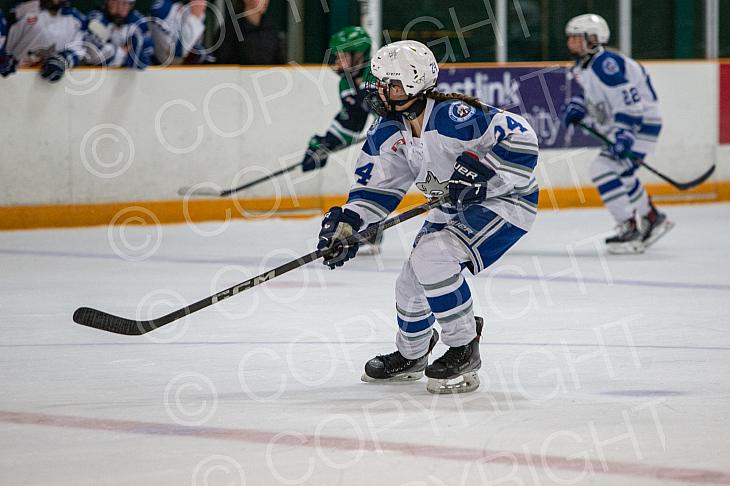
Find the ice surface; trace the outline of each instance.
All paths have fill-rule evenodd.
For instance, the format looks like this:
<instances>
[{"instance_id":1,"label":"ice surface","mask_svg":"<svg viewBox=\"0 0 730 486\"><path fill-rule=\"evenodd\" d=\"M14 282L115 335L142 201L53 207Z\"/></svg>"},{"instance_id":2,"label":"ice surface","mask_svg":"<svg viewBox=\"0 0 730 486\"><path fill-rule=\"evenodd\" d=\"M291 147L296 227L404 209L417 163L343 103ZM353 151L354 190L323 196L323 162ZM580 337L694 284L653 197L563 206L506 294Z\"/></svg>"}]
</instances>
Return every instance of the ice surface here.
<instances>
[{"instance_id":1,"label":"ice surface","mask_svg":"<svg viewBox=\"0 0 730 486\"><path fill-rule=\"evenodd\" d=\"M358 381L365 360L394 349L394 282L420 220L389 230L381 257L360 257L334 272L315 263L142 337L123 337L79 326L70 320L76 306L90 306L128 317L152 318L312 249L319 220L277 220L154 227L98 228L0 233L0 485L225 485L312 484L320 485L637 484L730 484L730 205L669 206L665 209L678 226L644 256L606 256L598 244L613 224L604 210L542 212L533 230L492 268L470 281L478 315L484 315L482 386L476 393L458 396L431 396L424 383L376 385Z\"/></svg>"}]
</instances>

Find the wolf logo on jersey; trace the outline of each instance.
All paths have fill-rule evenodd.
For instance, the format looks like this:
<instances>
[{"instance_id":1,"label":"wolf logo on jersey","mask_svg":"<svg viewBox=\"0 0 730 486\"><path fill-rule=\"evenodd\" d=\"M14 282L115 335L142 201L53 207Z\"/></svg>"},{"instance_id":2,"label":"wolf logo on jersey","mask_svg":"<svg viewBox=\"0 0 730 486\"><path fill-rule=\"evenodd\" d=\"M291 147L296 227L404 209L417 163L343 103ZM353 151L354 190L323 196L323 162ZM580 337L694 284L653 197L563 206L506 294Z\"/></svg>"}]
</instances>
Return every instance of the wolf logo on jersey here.
<instances>
[{"instance_id":1,"label":"wolf logo on jersey","mask_svg":"<svg viewBox=\"0 0 730 486\"><path fill-rule=\"evenodd\" d=\"M416 187L428 197L440 197L444 195L448 192L448 188L449 180L441 181L430 171L428 171L425 180L415 183Z\"/></svg>"}]
</instances>

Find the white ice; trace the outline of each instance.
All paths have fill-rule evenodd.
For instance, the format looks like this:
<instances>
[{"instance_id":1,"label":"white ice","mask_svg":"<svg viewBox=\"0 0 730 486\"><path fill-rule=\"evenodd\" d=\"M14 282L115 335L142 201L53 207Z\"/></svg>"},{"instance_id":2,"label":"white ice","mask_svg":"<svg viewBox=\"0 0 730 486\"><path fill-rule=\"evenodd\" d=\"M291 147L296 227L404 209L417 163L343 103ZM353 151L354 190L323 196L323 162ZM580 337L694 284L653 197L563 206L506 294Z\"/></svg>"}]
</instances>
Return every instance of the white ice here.
<instances>
[{"instance_id":1,"label":"white ice","mask_svg":"<svg viewBox=\"0 0 730 486\"><path fill-rule=\"evenodd\" d=\"M128 317L146 318L162 314L308 251L316 241L319 219L251 221L189 225L0 232L0 485L373 485L730 484L730 205L665 206L677 227L643 256L606 256L599 244L612 224L605 210L542 212L533 230L493 267L470 281L478 315L485 316L480 390L459 396L430 396L423 381L405 384L364 384L359 379L364 362L376 354L394 351L394 282L420 220L389 230L381 257L360 257L333 272L317 262L141 337L120 336L76 325L70 319L76 306L90 306Z\"/></svg>"}]
</instances>

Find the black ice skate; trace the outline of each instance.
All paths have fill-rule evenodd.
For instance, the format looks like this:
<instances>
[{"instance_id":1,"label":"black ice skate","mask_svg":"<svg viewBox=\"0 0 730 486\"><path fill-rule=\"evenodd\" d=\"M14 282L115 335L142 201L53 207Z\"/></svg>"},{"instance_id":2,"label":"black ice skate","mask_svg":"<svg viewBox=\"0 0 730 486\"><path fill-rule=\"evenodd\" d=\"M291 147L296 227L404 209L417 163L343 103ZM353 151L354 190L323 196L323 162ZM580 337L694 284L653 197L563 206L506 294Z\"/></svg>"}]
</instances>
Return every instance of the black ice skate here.
<instances>
[{"instance_id":1,"label":"black ice skate","mask_svg":"<svg viewBox=\"0 0 730 486\"><path fill-rule=\"evenodd\" d=\"M444 355L436 360L426 368L425 373L428 378L427 389L430 393L438 394L470 392L477 389L480 383L477 371L481 368L479 342L483 326L483 318L475 317L477 336L469 343L463 346L449 348Z\"/></svg>"},{"instance_id":2,"label":"black ice skate","mask_svg":"<svg viewBox=\"0 0 730 486\"><path fill-rule=\"evenodd\" d=\"M651 204L649 213L645 216L641 218L640 225L642 233L642 240L645 248L649 247L668 232L674 227L674 223L668 220L665 213L659 211Z\"/></svg>"},{"instance_id":3,"label":"black ice skate","mask_svg":"<svg viewBox=\"0 0 730 486\"><path fill-rule=\"evenodd\" d=\"M614 254L634 254L643 253L645 249L642 232L638 228L635 219L631 218L618 225L616 229L617 235L606 239L605 241L608 252Z\"/></svg>"},{"instance_id":4,"label":"black ice skate","mask_svg":"<svg viewBox=\"0 0 730 486\"><path fill-rule=\"evenodd\" d=\"M407 359L398 351L385 355L379 355L367 362L365 366L365 372L360 379L365 382L383 382L414 381L420 379L423 375L423 371L426 367L428 360L428 356L438 341L439 337L437 330L433 329L428 351L421 357L414 359Z\"/></svg>"}]
</instances>

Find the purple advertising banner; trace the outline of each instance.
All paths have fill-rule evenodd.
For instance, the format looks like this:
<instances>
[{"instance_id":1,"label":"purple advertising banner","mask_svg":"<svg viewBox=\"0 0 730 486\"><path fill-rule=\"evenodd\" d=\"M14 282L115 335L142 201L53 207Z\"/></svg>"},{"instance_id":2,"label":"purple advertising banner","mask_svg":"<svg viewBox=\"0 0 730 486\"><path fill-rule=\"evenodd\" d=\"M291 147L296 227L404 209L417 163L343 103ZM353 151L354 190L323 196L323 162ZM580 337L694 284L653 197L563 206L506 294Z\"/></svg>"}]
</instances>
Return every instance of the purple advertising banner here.
<instances>
[{"instance_id":1,"label":"purple advertising banner","mask_svg":"<svg viewBox=\"0 0 730 486\"><path fill-rule=\"evenodd\" d=\"M442 68L439 74L438 90L446 92L457 92L476 97L487 104L517 113L525 117L537 133L541 148L561 148L599 146L596 140L577 129L565 130L560 121L560 108L567 98L578 93L580 89L574 81L566 92L566 68L558 66L550 67L530 67L498 68L494 67L474 68Z\"/></svg>"}]
</instances>

